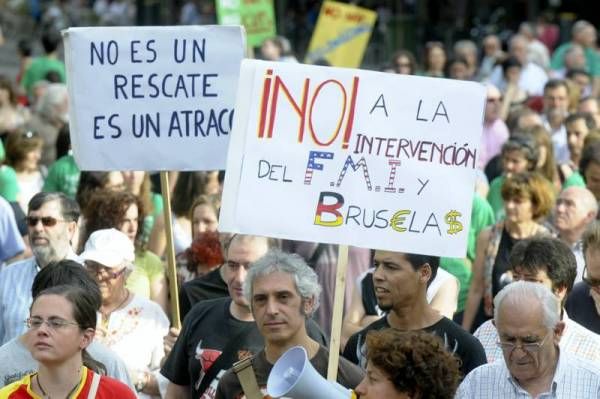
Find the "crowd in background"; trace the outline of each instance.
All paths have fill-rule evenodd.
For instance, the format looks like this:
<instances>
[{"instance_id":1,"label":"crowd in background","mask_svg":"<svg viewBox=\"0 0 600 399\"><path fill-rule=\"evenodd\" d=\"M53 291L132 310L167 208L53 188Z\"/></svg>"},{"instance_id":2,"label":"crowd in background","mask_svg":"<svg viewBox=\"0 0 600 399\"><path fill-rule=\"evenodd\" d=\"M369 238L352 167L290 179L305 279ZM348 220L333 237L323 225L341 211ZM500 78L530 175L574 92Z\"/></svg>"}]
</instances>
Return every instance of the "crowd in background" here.
<instances>
[{"instance_id":1,"label":"crowd in background","mask_svg":"<svg viewBox=\"0 0 600 399\"><path fill-rule=\"evenodd\" d=\"M572 280L555 285L550 265L544 267L553 292L564 286L560 302L571 318L600 339L600 266L595 255L600 254L598 232L594 232L600 198L600 59L596 27L582 19L573 24L568 42L560 43L556 25L525 22L506 41L491 33L479 41L459 40L449 47L440 42L425 42L417 55L401 48L380 68L381 72L481 82L486 86L486 101L466 258L442 258L423 290L431 309L480 339L494 314L494 299L513 280L546 281L537 274L522 276L526 257L515 262L515 250L531 240L543 237L560 240L574 256ZM173 318L165 260L166 246L164 206L158 173L138 171L108 172L80 171L71 152L68 116L69 104L59 30L82 20L95 20L98 25L132 25L136 6L129 0L95 0L92 7L88 2L57 1L39 12L41 54L33 51L38 45L24 39L17 44L18 74L14 77L0 69L0 322L0 345L12 342L27 330L24 324L13 328L16 318L10 312L14 295L21 298L27 309L31 303L30 281L42 269L66 258L83 263L100 288L96 338L125 362L121 380L137 390L139 397L170 397L178 385L194 385L192 378L183 379L170 354L188 360L176 342L190 331L168 330ZM225 171L171 172L171 211L182 318L194 313L195 306L213 298L242 295L235 276L225 269L236 253L231 246L235 237L217 231L221 195ZM375 289L386 263L371 249L350 248L342 338L346 354L360 342L361 331L394 312L380 305L381 293ZM331 328L337 246L326 244L275 240L267 245L298 254L313 269L323 288L314 314L315 326L307 328L312 338L325 331L323 344ZM256 52L257 57L273 61L298 62L288 40L281 36L266 40ZM188 1L181 7L181 24L211 23L214 11L203 2ZM368 356L376 356L385 341L399 338L372 335L364 344L375 349ZM11 277L18 267L31 267L31 276ZM0 373L0 388L18 379ZM29 318L28 328L40 328L44 321ZM447 375L460 374L455 364L451 365ZM446 383L456 389L458 378ZM197 385L193 397L203 397ZM54 306L35 300L36 306ZM50 246L50 254L39 248ZM69 298L68 290L59 294Z\"/></svg>"}]
</instances>

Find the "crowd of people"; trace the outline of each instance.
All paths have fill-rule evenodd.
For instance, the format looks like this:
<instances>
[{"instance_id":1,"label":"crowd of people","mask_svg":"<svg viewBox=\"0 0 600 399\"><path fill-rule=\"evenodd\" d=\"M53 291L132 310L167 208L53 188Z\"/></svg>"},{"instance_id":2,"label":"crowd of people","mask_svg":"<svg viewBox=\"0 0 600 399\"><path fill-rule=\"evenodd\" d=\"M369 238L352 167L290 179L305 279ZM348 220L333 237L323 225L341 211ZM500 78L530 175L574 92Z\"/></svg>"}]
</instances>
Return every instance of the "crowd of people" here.
<instances>
[{"instance_id":1,"label":"crowd of people","mask_svg":"<svg viewBox=\"0 0 600 399\"><path fill-rule=\"evenodd\" d=\"M34 57L27 41L19 44L20 70L16 80L0 75L0 398L210 398L229 399L265 397L270 370L289 348L302 346L314 368L323 376L327 373L331 331L337 250L336 245L218 232L218 220L225 171L171 172L171 208L165 210L158 175L143 171L80 171L71 152L68 119L69 104L58 31L48 28L40 35L44 54ZM337 382L363 398L496 398L539 397L600 398L600 224L597 220L600 188L600 59L595 26L581 19L573 24L569 41L561 44L532 23L524 23L505 44L493 33L476 42L461 39L450 48L437 41L424 44L422 63L407 49L400 50L381 69L385 72L483 82L487 89L466 258L462 259L350 247ZM164 213L171 214L180 314L173 314L165 262L167 221ZM298 62L284 37L267 39L257 54L271 61ZM95 2L106 13L127 1ZM123 9L115 14L125 19L131 12ZM193 20L191 5L185 17Z\"/></svg>"}]
</instances>

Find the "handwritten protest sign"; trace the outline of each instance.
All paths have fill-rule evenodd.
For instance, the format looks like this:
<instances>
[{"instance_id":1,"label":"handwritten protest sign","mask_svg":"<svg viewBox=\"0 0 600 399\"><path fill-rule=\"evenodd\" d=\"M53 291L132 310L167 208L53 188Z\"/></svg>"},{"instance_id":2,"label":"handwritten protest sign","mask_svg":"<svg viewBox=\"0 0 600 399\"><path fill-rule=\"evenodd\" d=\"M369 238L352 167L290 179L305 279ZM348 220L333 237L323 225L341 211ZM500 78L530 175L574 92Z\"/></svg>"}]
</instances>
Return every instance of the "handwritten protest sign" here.
<instances>
[{"instance_id":1,"label":"handwritten protest sign","mask_svg":"<svg viewBox=\"0 0 600 399\"><path fill-rule=\"evenodd\" d=\"M64 34L67 75L70 103L71 138L75 159L82 170L205 170L223 169L234 115L234 104L240 65L245 49L243 28L230 26L185 27L126 27L70 28Z\"/></svg>"},{"instance_id":2,"label":"handwritten protest sign","mask_svg":"<svg viewBox=\"0 0 600 399\"><path fill-rule=\"evenodd\" d=\"M327 60L331 66L346 67L356 67L360 66L367 45L378 14L373 11L356 6L332 1L324 1L321 9L313 35L311 39L305 62L312 63L321 59Z\"/></svg>"},{"instance_id":3,"label":"handwritten protest sign","mask_svg":"<svg viewBox=\"0 0 600 399\"><path fill-rule=\"evenodd\" d=\"M220 219L220 230L300 240L353 245L363 247L457 257L465 256L474 186L477 153L483 122L485 88L477 83L390 74L366 71L244 60L242 64L233 133L228 155L227 172Z\"/></svg>"},{"instance_id":4,"label":"handwritten protest sign","mask_svg":"<svg viewBox=\"0 0 600 399\"><path fill-rule=\"evenodd\" d=\"M255 47L260 46L264 40L276 36L275 16L273 0L217 0L216 4L218 23L224 25L244 25L247 35L248 45Z\"/></svg>"}]
</instances>

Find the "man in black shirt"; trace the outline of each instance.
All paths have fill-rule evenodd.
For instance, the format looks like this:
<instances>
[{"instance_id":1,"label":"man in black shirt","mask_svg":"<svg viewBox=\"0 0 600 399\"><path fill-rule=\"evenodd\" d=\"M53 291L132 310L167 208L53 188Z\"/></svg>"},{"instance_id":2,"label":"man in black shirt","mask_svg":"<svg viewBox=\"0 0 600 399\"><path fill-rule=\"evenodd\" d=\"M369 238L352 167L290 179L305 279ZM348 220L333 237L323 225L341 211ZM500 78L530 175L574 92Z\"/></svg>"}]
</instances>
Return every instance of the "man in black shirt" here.
<instances>
[{"instance_id":1,"label":"man in black shirt","mask_svg":"<svg viewBox=\"0 0 600 399\"><path fill-rule=\"evenodd\" d=\"M371 330L378 330L390 327L405 331L422 330L440 337L448 350L458 356L461 361L461 372L465 375L478 366L486 363L486 357L481 343L458 325L448 318L442 316L428 304L426 296L427 283L439 266L439 257L376 250L374 260L375 270L373 274L373 281L378 304L381 309L389 312L387 316L374 322L362 330L351 336L344 350L344 357L364 368L366 367L365 348L366 333Z\"/></svg>"}]
</instances>

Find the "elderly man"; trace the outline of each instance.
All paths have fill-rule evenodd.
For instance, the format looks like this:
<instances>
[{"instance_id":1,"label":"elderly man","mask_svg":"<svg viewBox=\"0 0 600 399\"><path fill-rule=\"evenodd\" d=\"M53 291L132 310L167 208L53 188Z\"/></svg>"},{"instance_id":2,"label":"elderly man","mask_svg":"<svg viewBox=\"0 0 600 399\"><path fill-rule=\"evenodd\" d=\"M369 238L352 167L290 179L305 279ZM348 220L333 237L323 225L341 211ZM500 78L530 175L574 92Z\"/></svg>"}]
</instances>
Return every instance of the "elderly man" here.
<instances>
[{"instance_id":1,"label":"elderly man","mask_svg":"<svg viewBox=\"0 0 600 399\"><path fill-rule=\"evenodd\" d=\"M577 283L568 297L566 302L565 307L570 316L574 320L595 333L600 335L600 222L594 221L589 225L582 238L585 261L585 268L582 282Z\"/></svg>"},{"instance_id":2,"label":"elderly man","mask_svg":"<svg viewBox=\"0 0 600 399\"><path fill-rule=\"evenodd\" d=\"M78 204L61 193L38 193L30 200L27 220L30 245L34 256L0 269L0 345L24 333L26 328L24 321L28 316L29 310L32 300L30 289L36 274L42 268L53 262L57 262L66 258L76 260L77 258L70 243L74 237L80 212Z\"/></svg>"},{"instance_id":3,"label":"elderly man","mask_svg":"<svg viewBox=\"0 0 600 399\"><path fill-rule=\"evenodd\" d=\"M592 192L584 187L573 186L567 188L562 191L557 199L554 211L553 224L558 233L558 237L570 247L576 257L577 263L577 273L576 282L581 281L585 264L583 255L581 238L586 228L591 222L595 220L598 213L598 204Z\"/></svg>"},{"instance_id":4,"label":"elderly man","mask_svg":"<svg viewBox=\"0 0 600 399\"><path fill-rule=\"evenodd\" d=\"M500 117L500 112L502 100L502 95L498 89L492 84L488 84L487 89L486 108L485 106L483 133L481 139L477 163L479 168L483 170L487 164L492 158L500 153L502 146L509 136L509 131L505 123Z\"/></svg>"},{"instance_id":5,"label":"elderly man","mask_svg":"<svg viewBox=\"0 0 600 399\"><path fill-rule=\"evenodd\" d=\"M518 84L520 88L532 96L537 96L542 95L544 86L549 78L543 68L528 60L528 40L522 35L518 34L511 37L509 45L509 56L516 58L522 66L522 69ZM490 82L497 86L501 91L506 88L507 83L502 72L502 67L499 65L494 68L490 77Z\"/></svg>"},{"instance_id":6,"label":"elderly man","mask_svg":"<svg viewBox=\"0 0 600 399\"><path fill-rule=\"evenodd\" d=\"M568 114L569 104L569 88L565 80L553 79L545 84L543 94L543 114L542 118L544 127L550 132L554 149L555 157L558 163L564 163L569 161L569 152L568 150L566 130L564 125L564 121Z\"/></svg>"},{"instance_id":7,"label":"elderly man","mask_svg":"<svg viewBox=\"0 0 600 399\"><path fill-rule=\"evenodd\" d=\"M321 289L316 274L301 257L274 250L255 262L249 270L244 286L244 294L250 306L259 330L265 341L265 347L257 354L235 365L233 369L226 372L220 380L216 394L216 399L233 399L264 396L267 379L274 363L291 347L301 346L307 351L311 364L322 375L326 375L328 360L328 350L307 334L306 321L314 312L318 306L319 296ZM344 359L340 359L337 380L342 386L354 389L362 379L363 374L362 370ZM254 379L243 376L250 370L250 375L254 374Z\"/></svg>"},{"instance_id":8,"label":"elderly man","mask_svg":"<svg viewBox=\"0 0 600 399\"><path fill-rule=\"evenodd\" d=\"M577 358L565 351L559 351L559 343L566 324L560 320L560 308L558 298L543 284L521 281L506 286L494 299L494 320L499 336L498 344L502 351L504 359L481 366L465 377L456 395L456 399L471 398L475 399L531 397L536 398L600 398L600 369L596 364Z\"/></svg>"},{"instance_id":9,"label":"elderly man","mask_svg":"<svg viewBox=\"0 0 600 399\"><path fill-rule=\"evenodd\" d=\"M447 349L457 355L461 361L461 371L463 375L485 362L485 354L481 345L476 339L451 320L440 315L427 301L426 293L428 281L435 273L439 265L439 257L377 250L375 253L373 279L378 306L383 310L389 312L386 316L372 323L360 331L351 336L344 350L344 357L364 368L366 364L366 359L364 351L366 336L370 330L378 330L390 327L405 331L412 331L421 330L438 336L446 342Z\"/></svg>"},{"instance_id":10,"label":"elderly man","mask_svg":"<svg viewBox=\"0 0 600 399\"><path fill-rule=\"evenodd\" d=\"M565 243L558 239L549 237L535 237L518 242L511 252L510 259L511 270L514 280L520 281L522 280L541 283L550 289L560 301L561 310L567 296L571 291L576 271L576 263L573 255ZM571 354L596 362L600 361L600 337L570 319L566 312L562 311L561 318L565 325L560 345L562 350ZM494 325L490 319L480 326L474 335L480 340L486 352L488 362L492 362L502 357L501 349L497 347L498 334Z\"/></svg>"},{"instance_id":11,"label":"elderly man","mask_svg":"<svg viewBox=\"0 0 600 399\"><path fill-rule=\"evenodd\" d=\"M167 398L201 398L206 399L213 398L220 378L235 362L260 351L265 344L255 322L248 302L241 291L249 272L249 267L266 253L275 244L273 240L264 237L235 234L225 249L226 260L220 270L229 293L227 297L201 301L192 307L184 321L182 330L161 371L170 382L167 391ZM308 320L309 335L314 336L317 341L325 344L325 339L313 320Z\"/></svg>"}]
</instances>

